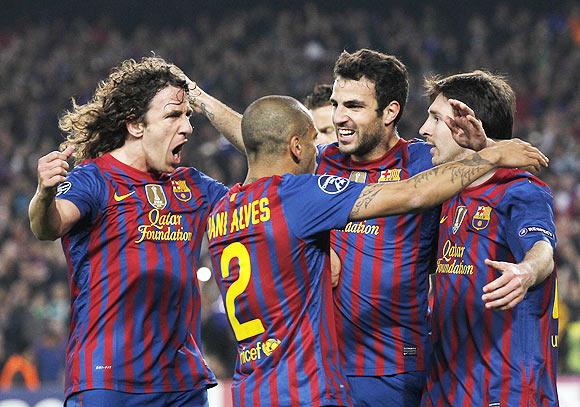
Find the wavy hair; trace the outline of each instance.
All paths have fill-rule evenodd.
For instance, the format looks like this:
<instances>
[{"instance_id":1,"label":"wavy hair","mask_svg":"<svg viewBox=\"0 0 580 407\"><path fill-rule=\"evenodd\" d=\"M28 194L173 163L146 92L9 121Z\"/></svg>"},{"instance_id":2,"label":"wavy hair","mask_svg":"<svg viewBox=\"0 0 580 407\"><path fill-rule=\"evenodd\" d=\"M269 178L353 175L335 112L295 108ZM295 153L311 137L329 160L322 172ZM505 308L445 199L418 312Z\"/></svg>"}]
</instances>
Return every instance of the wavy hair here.
<instances>
[{"instance_id":1,"label":"wavy hair","mask_svg":"<svg viewBox=\"0 0 580 407\"><path fill-rule=\"evenodd\" d=\"M361 49L351 54L347 51L343 51L337 60L334 67L334 74L335 78L339 76L351 80L358 81L364 76L375 84L375 96L378 106L376 111L379 116L383 114L383 111L388 104L393 101L398 101L400 108L399 112L393 123L397 124L403 113L407 101L409 86L408 72L404 64L394 56L367 49Z\"/></svg>"},{"instance_id":2,"label":"wavy hair","mask_svg":"<svg viewBox=\"0 0 580 407\"><path fill-rule=\"evenodd\" d=\"M127 134L126 122L131 121L143 121L152 99L161 90L168 86L173 86L184 89L189 96L188 86L185 75L179 68L158 57L145 57L138 62L132 59L126 60L112 70L109 76L104 80L100 82L91 100L85 104L80 105L72 98L72 110L66 112L59 118L59 128L67 134L66 141L61 144L61 149L71 146L75 147L75 165L87 159L95 158L121 147L125 142Z\"/></svg>"}]
</instances>

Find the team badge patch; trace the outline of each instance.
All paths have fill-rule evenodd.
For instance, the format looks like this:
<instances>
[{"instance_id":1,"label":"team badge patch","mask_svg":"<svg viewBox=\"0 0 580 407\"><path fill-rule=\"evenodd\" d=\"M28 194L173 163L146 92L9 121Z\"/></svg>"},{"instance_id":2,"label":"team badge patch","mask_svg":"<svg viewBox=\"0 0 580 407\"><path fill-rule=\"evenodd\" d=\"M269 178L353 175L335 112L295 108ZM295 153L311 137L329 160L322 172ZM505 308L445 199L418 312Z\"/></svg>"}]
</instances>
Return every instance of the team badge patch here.
<instances>
[{"instance_id":1,"label":"team badge patch","mask_svg":"<svg viewBox=\"0 0 580 407\"><path fill-rule=\"evenodd\" d=\"M190 200L192 196L192 193L185 180L172 180L172 189L175 196L175 197L181 201L186 202Z\"/></svg>"},{"instance_id":2,"label":"team badge patch","mask_svg":"<svg viewBox=\"0 0 580 407\"><path fill-rule=\"evenodd\" d=\"M145 186L146 194L147 198L150 205L159 210L164 209L167 205L167 199L165 195L164 191L161 185L155 184L148 184Z\"/></svg>"},{"instance_id":3,"label":"team badge patch","mask_svg":"<svg viewBox=\"0 0 580 407\"><path fill-rule=\"evenodd\" d=\"M367 178L367 172L361 171L353 171L350 173L349 180L350 180L357 183L365 183Z\"/></svg>"},{"instance_id":4,"label":"team badge patch","mask_svg":"<svg viewBox=\"0 0 580 407\"><path fill-rule=\"evenodd\" d=\"M263 344L263 350L266 356L268 356L280 345L281 341L277 339L273 338L269 338Z\"/></svg>"},{"instance_id":5,"label":"team badge patch","mask_svg":"<svg viewBox=\"0 0 580 407\"><path fill-rule=\"evenodd\" d=\"M380 176L378 180L378 183L400 181L401 179L401 169L395 169L389 169L381 171Z\"/></svg>"},{"instance_id":6,"label":"team badge patch","mask_svg":"<svg viewBox=\"0 0 580 407\"><path fill-rule=\"evenodd\" d=\"M523 228L519 230L519 236L522 237L526 236L529 233L541 233L548 237L553 239L554 238L554 234L548 230L544 228L537 226L529 226Z\"/></svg>"},{"instance_id":7,"label":"team badge patch","mask_svg":"<svg viewBox=\"0 0 580 407\"><path fill-rule=\"evenodd\" d=\"M332 175L323 175L318 177L318 185L320 189L324 192L328 194L337 194L341 192L346 189L350 182L348 179Z\"/></svg>"},{"instance_id":8,"label":"team badge patch","mask_svg":"<svg viewBox=\"0 0 580 407\"><path fill-rule=\"evenodd\" d=\"M489 224L491 218L492 208L488 206L479 205L477 210L472 220L472 226L477 230L482 230L486 228Z\"/></svg>"},{"instance_id":9,"label":"team badge patch","mask_svg":"<svg viewBox=\"0 0 580 407\"><path fill-rule=\"evenodd\" d=\"M458 206L456 209L455 214L453 219L452 230L452 234L456 234L460 227L467 213L467 207L465 206Z\"/></svg>"},{"instance_id":10,"label":"team badge patch","mask_svg":"<svg viewBox=\"0 0 580 407\"><path fill-rule=\"evenodd\" d=\"M60 195L64 194L69 191L72 186L71 182L67 181L58 185L57 189L57 193L56 196L60 196Z\"/></svg>"}]
</instances>

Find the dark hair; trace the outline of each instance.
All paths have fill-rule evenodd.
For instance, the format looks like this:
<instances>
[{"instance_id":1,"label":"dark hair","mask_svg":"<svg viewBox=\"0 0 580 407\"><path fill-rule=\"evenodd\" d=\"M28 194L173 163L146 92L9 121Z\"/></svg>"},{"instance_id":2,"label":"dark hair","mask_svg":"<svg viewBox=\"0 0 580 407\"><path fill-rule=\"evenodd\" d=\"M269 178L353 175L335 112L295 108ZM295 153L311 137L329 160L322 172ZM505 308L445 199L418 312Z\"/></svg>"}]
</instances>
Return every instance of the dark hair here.
<instances>
[{"instance_id":1,"label":"dark hair","mask_svg":"<svg viewBox=\"0 0 580 407\"><path fill-rule=\"evenodd\" d=\"M502 76L479 70L471 72L452 75L444 78L437 77L425 78L426 94L432 103L439 93L450 99L456 99L468 105L475 113L478 119L482 121L483 127L489 137L497 139L511 139L513 128L513 118L515 110L515 95L511 87Z\"/></svg>"},{"instance_id":2,"label":"dark hair","mask_svg":"<svg viewBox=\"0 0 580 407\"><path fill-rule=\"evenodd\" d=\"M314 87L312 92L305 97L304 101L304 105L310 110L316 109L322 107L327 106L331 104L330 99L332 92L332 86L325 84L319 84Z\"/></svg>"},{"instance_id":3,"label":"dark hair","mask_svg":"<svg viewBox=\"0 0 580 407\"><path fill-rule=\"evenodd\" d=\"M72 99L73 109L63 114L59 121L59 128L68 134L66 141L62 143L61 148L71 145L75 147L76 164L88 158L95 158L122 146L127 136L126 121L142 121L149 107L150 102L158 92L168 86L173 86L184 89L189 96L188 87L185 76L181 70L175 66L158 57L147 57L138 62L132 59L123 61L119 66L113 68L109 76L99 84L92 99L84 105L79 105Z\"/></svg>"},{"instance_id":4,"label":"dark hair","mask_svg":"<svg viewBox=\"0 0 580 407\"><path fill-rule=\"evenodd\" d=\"M363 76L375 83L375 95L378 105L377 114L381 115L386 106L393 101L397 101L400 106L400 110L394 122L396 124L402 116L408 95L409 83L408 74L405 65L394 56L367 49L362 49L351 54L346 51L343 51L336 62L334 68L334 73L335 77L339 76L351 80L360 80Z\"/></svg>"}]
</instances>

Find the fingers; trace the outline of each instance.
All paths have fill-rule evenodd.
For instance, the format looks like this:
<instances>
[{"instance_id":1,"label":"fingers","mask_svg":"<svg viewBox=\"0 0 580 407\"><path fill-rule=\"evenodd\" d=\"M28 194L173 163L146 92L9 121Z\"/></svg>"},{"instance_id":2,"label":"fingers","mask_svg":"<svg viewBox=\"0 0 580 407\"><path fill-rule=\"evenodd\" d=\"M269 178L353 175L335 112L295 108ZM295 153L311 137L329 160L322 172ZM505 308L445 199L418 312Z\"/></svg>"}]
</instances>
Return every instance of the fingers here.
<instances>
[{"instance_id":1,"label":"fingers","mask_svg":"<svg viewBox=\"0 0 580 407\"><path fill-rule=\"evenodd\" d=\"M506 310L511 309L520 302L521 302L525 295L527 290L523 286L519 278L511 271L512 263L500 262L486 259L485 264L503 273L500 277L483 287L484 294L481 297L484 302L487 309L493 309Z\"/></svg>"},{"instance_id":2,"label":"fingers","mask_svg":"<svg viewBox=\"0 0 580 407\"><path fill-rule=\"evenodd\" d=\"M543 166L547 167L549 162L549 158L543 154L540 150L530 145L528 148L530 149L530 150L534 155L539 157L539 161Z\"/></svg>"},{"instance_id":3,"label":"fingers","mask_svg":"<svg viewBox=\"0 0 580 407\"><path fill-rule=\"evenodd\" d=\"M486 295L484 300L486 309L497 309L506 310L512 308L523 299L525 293L515 280L513 280L505 286L498 290Z\"/></svg>"},{"instance_id":4,"label":"fingers","mask_svg":"<svg viewBox=\"0 0 580 407\"><path fill-rule=\"evenodd\" d=\"M69 163L66 161L70 158L74 151L74 147L68 146L63 152L54 151L40 158L38 162L38 172L39 186L43 189L56 187L60 183L64 181L70 167Z\"/></svg>"},{"instance_id":5,"label":"fingers","mask_svg":"<svg viewBox=\"0 0 580 407\"><path fill-rule=\"evenodd\" d=\"M499 289L504 286L509 282L511 277L507 274L503 274L503 275L494 280L485 286L483 288L484 293L489 293ZM485 264L496 269L497 270L503 273L507 270L509 264L508 263L493 261L486 258Z\"/></svg>"},{"instance_id":6,"label":"fingers","mask_svg":"<svg viewBox=\"0 0 580 407\"><path fill-rule=\"evenodd\" d=\"M463 129L458 125L456 119L449 116L445 116L443 119L445 123L452 132L453 133L463 133Z\"/></svg>"},{"instance_id":7,"label":"fingers","mask_svg":"<svg viewBox=\"0 0 580 407\"><path fill-rule=\"evenodd\" d=\"M474 117L475 115L474 111L467 105L464 103L458 100L454 99L450 99L448 100L453 109L455 113L463 116L467 116L470 115Z\"/></svg>"},{"instance_id":8,"label":"fingers","mask_svg":"<svg viewBox=\"0 0 580 407\"><path fill-rule=\"evenodd\" d=\"M66 160L71 157L75 150L76 149L72 146L67 146L65 150L61 153L66 157L65 160Z\"/></svg>"}]
</instances>

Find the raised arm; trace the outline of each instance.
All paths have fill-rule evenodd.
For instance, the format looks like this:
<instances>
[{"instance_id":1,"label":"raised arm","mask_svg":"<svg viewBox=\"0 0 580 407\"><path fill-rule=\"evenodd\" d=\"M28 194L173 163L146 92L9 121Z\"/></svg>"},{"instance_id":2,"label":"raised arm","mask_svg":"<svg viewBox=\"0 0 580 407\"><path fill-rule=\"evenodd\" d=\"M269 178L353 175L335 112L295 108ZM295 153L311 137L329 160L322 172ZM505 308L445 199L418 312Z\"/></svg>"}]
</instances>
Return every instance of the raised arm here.
<instances>
[{"instance_id":1,"label":"raised arm","mask_svg":"<svg viewBox=\"0 0 580 407\"><path fill-rule=\"evenodd\" d=\"M553 271L554 266L552 245L545 241L537 241L526 254L522 262L518 263L501 262L488 259L485 260L485 264L501 272L502 275L490 283L483 287L484 294L481 299L486 302L486 308L493 309L507 310L511 309L524 299L528 289L544 281L549 274Z\"/></svg>"},{"instance_id":2,"label":"raised arm","mask_svg":"<svg viewBox=\"0 0 580 407\"><path fill-rule=\"evenodd\" d=\"M529 144L520 140L515 140L502 141L471 155L465 159L444 164L421 173L405 181L381 184L371 184L364 188L354 205L349 216L349 220L361 220L422 210L441 203L459 192L481 176L497 167L547 166L548 160L539 150Z\"/></svg>"},{"instance_id":3,"label":"raised arm","mask_svg":"<svg viewBox=\"0 0 580 407\"><path fill-rule=\"evenodd\" d=\"M241 123L242 115L207 93L194 82L188 79L189 86L193 101L193 108L199 113L204 114L214 127L238 150L245 155L245 150L241 133Z\"/></svg>"},{"instance_id":4,"label":"raised arm","mask_svg":"<svg viewBox=\"0 0 580 407\"><path fill-rule=\"evenodd\" d=\"M74 204L65 200L55 200L58 185L65 180L69 166L67 159L71 156L73 149L69 147L62 152L54 151L40 158L38 162L38 185L37 190L29 205L29 215L31 230L36 237L41 240L55 240L63 236L80 218L80 212Z\"/></svg>"}]
</instances>

